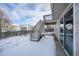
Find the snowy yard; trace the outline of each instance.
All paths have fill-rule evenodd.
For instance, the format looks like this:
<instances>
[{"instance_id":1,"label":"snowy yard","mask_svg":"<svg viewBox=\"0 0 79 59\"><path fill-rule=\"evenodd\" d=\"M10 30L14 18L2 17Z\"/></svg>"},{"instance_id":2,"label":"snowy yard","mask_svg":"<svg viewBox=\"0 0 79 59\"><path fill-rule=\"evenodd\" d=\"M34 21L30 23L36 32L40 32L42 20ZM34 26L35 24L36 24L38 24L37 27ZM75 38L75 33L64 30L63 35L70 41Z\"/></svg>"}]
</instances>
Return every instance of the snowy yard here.
<instances>
[{"instance_id":1,"label":"snowy yard","mask_svg":"<svg viewBox=\"0 0 79 59\"><path fill-rule=\"evenodd\" d=\"M29 34L26 36L22 35L24 36L19 36L11 37L1 40L0 41L0 55L7 56L7 55L10 56L52 56L56 55L56 50L55 52L56 49L54 39L54 37L52 36L47 35L44 37L38 42L30 41L30 37Z\"/></svg>"}]
</instances>

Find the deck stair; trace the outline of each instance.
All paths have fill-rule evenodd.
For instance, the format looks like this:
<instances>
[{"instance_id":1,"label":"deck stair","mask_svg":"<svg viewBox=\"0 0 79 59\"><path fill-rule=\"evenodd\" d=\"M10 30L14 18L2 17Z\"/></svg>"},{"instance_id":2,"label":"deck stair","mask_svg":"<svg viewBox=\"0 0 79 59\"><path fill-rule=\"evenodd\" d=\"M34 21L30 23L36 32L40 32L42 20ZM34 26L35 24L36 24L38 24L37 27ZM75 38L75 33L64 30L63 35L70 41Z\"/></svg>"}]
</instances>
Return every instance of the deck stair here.
<instances>
[{"instance_id":1,"label":"deck stair","mask_svg":"<svg viewBox=\"0 0 79 59\"><path fill-rule=\"evenodd\" d=\"M44 23L41 19L32 29L30 37L31 42L32 41L39 41L42 35L43 30L44 26Z\"/></svg>"}]
</instances>

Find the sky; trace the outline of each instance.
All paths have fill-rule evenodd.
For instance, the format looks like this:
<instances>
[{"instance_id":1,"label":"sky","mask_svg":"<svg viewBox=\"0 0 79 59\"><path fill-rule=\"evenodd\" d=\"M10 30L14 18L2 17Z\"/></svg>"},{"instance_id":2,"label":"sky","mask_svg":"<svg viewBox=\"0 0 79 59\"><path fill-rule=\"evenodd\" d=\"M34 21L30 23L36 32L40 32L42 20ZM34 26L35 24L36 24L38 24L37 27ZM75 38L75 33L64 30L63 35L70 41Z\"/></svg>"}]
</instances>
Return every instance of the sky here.
<instances>
[{"instance_id":1,"label":"sky","mask_svg":"<svg viewBox=\"0 0 79 59\"><path fill-rule=\"evenodd\" d=\"M40 19L43 20L43 15L51 14L50 5L49 3L18 3L20 4L16 3L0 3L0 8L4 9L6 14L8 15L13 24L26 25L32 25L32 26L36 24Z\"/></svg>"}]
</instances>

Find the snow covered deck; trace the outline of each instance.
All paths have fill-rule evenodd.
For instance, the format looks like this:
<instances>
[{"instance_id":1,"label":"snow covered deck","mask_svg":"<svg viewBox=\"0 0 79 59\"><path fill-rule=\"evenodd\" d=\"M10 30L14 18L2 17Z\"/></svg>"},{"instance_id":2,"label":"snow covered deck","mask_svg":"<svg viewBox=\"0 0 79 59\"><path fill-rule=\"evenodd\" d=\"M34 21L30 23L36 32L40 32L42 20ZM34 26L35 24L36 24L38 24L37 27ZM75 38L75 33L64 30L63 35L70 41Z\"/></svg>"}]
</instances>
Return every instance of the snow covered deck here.
<instances>
[{"instance_id":1,"label":"snow covered deck","mask_svg":"<svg viewBox=\"0 0 79 59\"><path fill-rule=\"evenodd\" d=\"M30 41L30 37L29 34L26 36L22 35L24 36L19 36L11 37L1 40L0 41L0 55L9 56L55 56L56 54L56 50L55 52L56 48L54 38L55 37L47 35L42 38L39 42Z\"/></svg>"}]
</instances>

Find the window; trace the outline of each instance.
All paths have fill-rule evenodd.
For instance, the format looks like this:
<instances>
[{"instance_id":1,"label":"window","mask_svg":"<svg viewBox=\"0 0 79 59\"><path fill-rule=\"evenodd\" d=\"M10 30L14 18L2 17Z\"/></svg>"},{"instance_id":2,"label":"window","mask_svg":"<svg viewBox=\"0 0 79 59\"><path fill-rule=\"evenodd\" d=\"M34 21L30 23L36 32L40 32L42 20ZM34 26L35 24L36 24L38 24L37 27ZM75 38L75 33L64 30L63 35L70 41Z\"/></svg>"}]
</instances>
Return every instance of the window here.
<instances>
[{"instance_id":1,"label":"window","mask_svg":"<svg viewBox=\"0 0 79 59\"><path fill-rule=\"evenodd\" d=\"M70 55L73 55L73 8L72 8L68 11L70 12L66 12L68 13L64 16L65 26L65 28L64 33L65 35L64 38L65 36L64 41L64 46L67 51Z\"/></svg>"}]
</instances>

